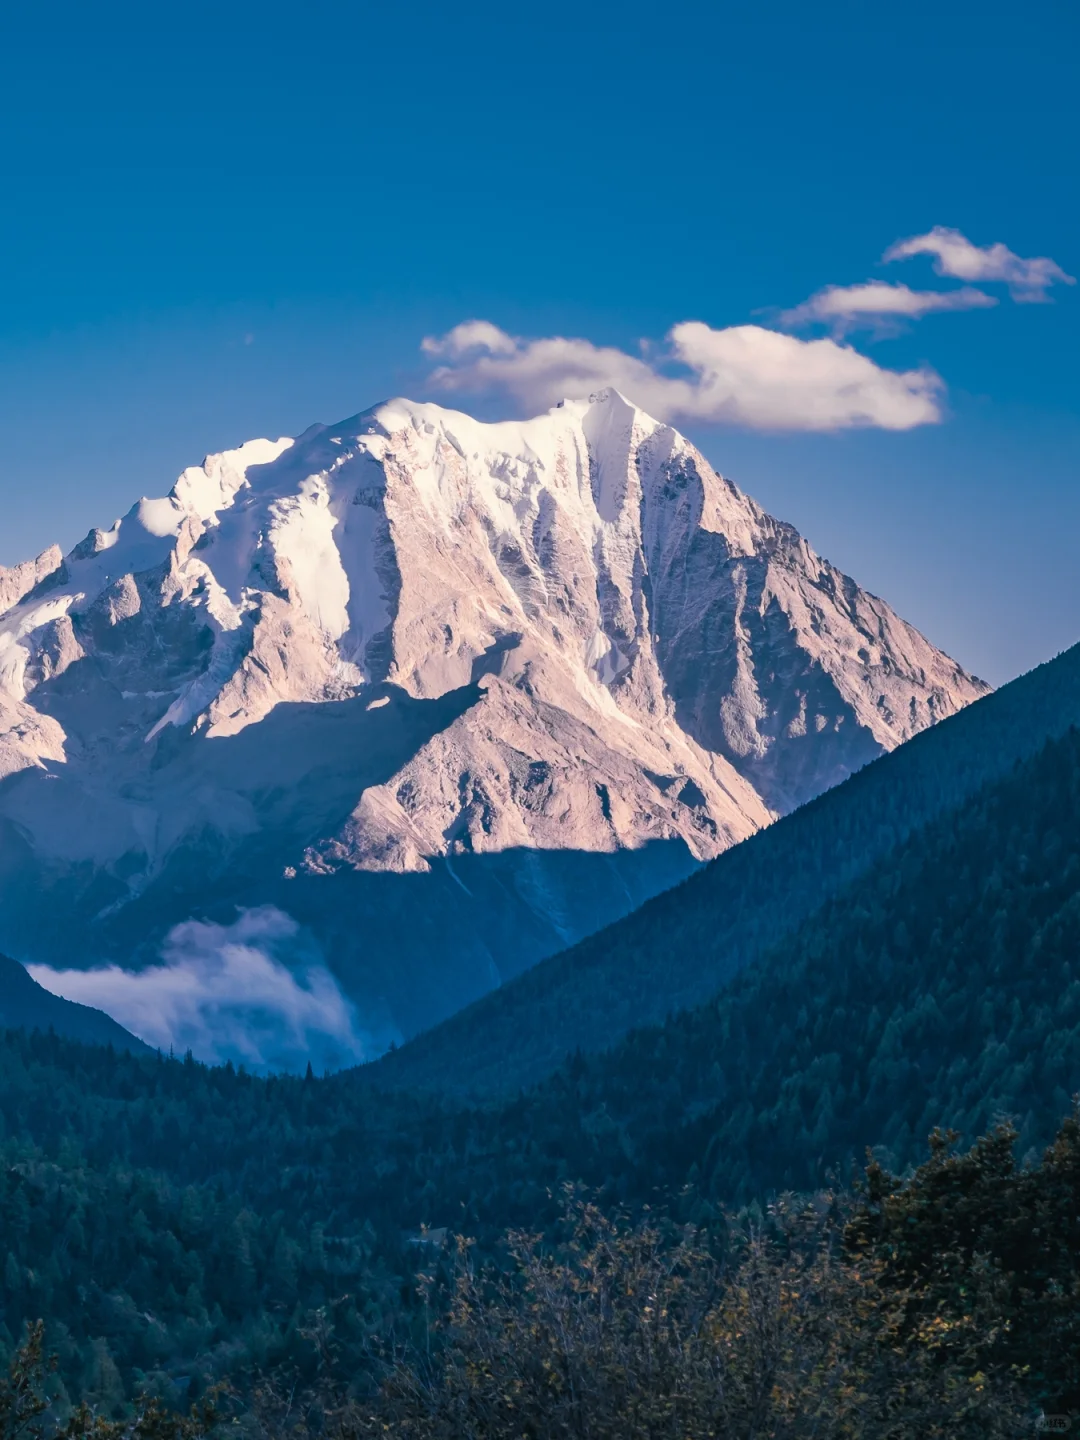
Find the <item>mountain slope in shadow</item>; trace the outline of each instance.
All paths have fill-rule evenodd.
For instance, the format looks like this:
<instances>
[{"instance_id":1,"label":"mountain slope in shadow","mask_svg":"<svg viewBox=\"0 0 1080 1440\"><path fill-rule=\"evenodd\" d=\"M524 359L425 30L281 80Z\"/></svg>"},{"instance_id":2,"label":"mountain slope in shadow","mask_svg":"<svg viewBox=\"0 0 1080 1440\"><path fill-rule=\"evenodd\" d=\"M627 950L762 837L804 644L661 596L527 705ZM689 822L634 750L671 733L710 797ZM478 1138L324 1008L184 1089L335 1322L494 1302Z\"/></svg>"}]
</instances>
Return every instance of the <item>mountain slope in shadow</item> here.
<instances>
[{"instance_id":1,"label":"mountain slope in shadow","mask_svg":"<svg viewBox=\"0 0 1080 1440\"><path fill-rule=\"evenodd\" d=\"M17 1029L51 1031L60 1036L87 1044L108 1045L135 1053L152 1054L150 1048L103 1012L65 999L50 992L37 983L18 962L0 954L0 1029Z\"/></svg>"},{"instance_id":2,"label":"mountain slope in shadow","mask_svg":"<svg viewBox=\"0 0 1080 1440\"><path fill-rule=\"evenodd\" d=\"M538 966L365 1070L375 1083L477 1095L511 1091L544 1078L570 1053L603 1050L634 1028L661 1022L671 1013L707 1000L752 959L766 951L915 830L959 804L1080 721L1080 647L1075 647L908 742L809 804L721 856L674 889L657 896L633 914Z\"/></svg>"}]
</instances>

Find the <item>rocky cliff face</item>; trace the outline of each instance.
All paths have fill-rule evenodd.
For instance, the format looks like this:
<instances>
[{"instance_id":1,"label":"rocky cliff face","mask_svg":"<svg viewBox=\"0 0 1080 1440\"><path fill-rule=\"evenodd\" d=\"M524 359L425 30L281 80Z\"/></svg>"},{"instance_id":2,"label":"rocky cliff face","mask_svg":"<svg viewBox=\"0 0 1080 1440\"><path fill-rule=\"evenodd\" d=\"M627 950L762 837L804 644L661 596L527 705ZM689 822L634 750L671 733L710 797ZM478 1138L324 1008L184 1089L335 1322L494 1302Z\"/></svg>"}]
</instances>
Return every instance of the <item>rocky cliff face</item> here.
<instances>
[{"instance_id":1,"label":"rocky cliff face","mask_svg":"<svg viewBox=\"0 0 1080 1440\"><path fill-rule=\"evenodd\" d=\"M294 441L255 441L185 472L166 499L146 500L62 559L54 550L0 578L0 947L43 965L155 964L165 934L193 916L227 923L237 906L272 905L293 917L367 1019L373 1046L432 1022L502 978L608 920L879 754L982 694L986 688L716 473L687 440L608 391L524 423L483 424L437 406L394 401L335 427L314 427Z\"/></svg>"}]
</instances>

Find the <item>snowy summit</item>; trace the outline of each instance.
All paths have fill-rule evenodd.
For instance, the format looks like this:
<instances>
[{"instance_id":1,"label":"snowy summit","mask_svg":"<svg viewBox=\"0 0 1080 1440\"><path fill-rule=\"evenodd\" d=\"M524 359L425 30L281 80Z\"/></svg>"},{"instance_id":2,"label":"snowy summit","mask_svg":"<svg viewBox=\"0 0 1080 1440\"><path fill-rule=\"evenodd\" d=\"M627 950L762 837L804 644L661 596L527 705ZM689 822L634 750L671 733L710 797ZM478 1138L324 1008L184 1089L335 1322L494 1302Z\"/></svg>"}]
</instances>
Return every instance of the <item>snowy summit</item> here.
<instances>
[{"instance_id":1,"label":"snowy summit","mask_svg":"<svg viewBox=\"0 0 1080 1440\"><path fill-rule=\"evenodd\" d=\"M486 424L436 405L394 400L336 426L314 426L295 440L253 441L184 472L165 499L143 499L108 530L96 530L64 559L55 549L0 576L0 858L6 883L0 889L0 949L41 964L149 963L172 927L210 911L273 904L315 940L344 990L386 1035L411 1033L530 962L588 931L981 694L987 689L713 470L688 440L609 390L527 421Z\"/></svg>"}]
</instances>

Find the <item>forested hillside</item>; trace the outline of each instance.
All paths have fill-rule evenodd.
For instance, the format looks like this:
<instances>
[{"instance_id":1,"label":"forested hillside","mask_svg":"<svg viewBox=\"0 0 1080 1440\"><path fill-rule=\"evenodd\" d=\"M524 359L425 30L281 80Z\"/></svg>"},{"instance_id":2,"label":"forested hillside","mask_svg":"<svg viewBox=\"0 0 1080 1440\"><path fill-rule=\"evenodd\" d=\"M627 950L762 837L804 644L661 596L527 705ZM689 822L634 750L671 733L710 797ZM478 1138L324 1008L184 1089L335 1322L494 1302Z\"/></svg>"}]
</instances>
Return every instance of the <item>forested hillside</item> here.
<instances>
[{"instance_id":1,"label":"forested hillside","mask_svg":"<svg viewBox=\"0 0 1080 1440\"><path fill-rule=\"evenodd\" d=\"M102 1011L65 999L46 990L32 978L22 965L4 955L0 955L0 1027L51 1030L62 1036L90 1044L111 1045L132 1051L149 1053L150 1048Z\"/></svg>"},{"instance_id":2,"label":"forested hillside","mask_svg":"<svg viewBox=\"0 0 1080 1440\"><path fill-rule=\"evenodd\" d=\"M578 1166L593 1180L613 1165L632 1192L644 1195L653 1175L727 1202L785 1188L812 1189L875 1142L900 1167L912 1163L932 1126L945 1123L972 1137L1004 1113L1016 1118L1022 1150L1033 1154L1080 1085L1080 731L1073 729L1003 781L900 846L769 955L740 974L715 1002L633 1035L608 1054L577 1058L546 1084L517 1102L524 1122L531 1106L582 1117L581 1132L589 1158Z\"/></svg>"},{"instance_id":3,"label":"forested hillside","mask_svg":"<svg viewBox=\"0 0 1080 1440\"><path fill-rule=\"evenodd\" d=\"M10 1351L27 1321L43 1316L68 1390L112 1411L141 1386L173 1403L217 1374L311 1353L299 1333L314 1312L328 1305L337 1334L355 1355L375 1331L401 1323L417 1252L406 1245L399 1217L402 1196L423 1193L426 1148L442 1131L438 1113L399 1097L390 1110L377 1097L326 1081L260 1080L232 1070L73 1044L51 1035L6 1032L0 1046L0 1343Z\"/></svg>"},{"instance_id":4,"label":"forested hillside","mask_svg":"<svg viewBox=\"0 0 1080 1440\"><path fill-rule=\"evenodd\" d=\"M839 786L722 855L679 886L656 897L632 915L539 965L374 1065L378 1083L482 1096L513 1092L550 1074L571 1052L604 1050L636 1026L660 1023L674 1011L706 1001L752 959L763 954L915 830L952 809L1080 720L1080 647L1075 647L884 756Z\"/></svg>"},{"instance_id":5,"label":"forested hillside","mask_svg":"<svg viewBox=\"0 0 1080 1440\"><path fill-rule=\"evenodd\" d=\"M953 1125L971 1139L1004 1111L1017 1117L1020 1154L1031 1160L1049 1140L1080 1079L1080 736L1075 728L956 810L911 835L707 1004L631 1035L605 1054L576 1056L544 1083L504 1103L474 1106L374 1087L363 1070L324 1079L257 1079L231 1070L76 1045L53 1036L10 1031L0 1045L0 1209L3 1345L12 1346L27 1318L46 1317L66 1384L110 1404L142 1384L175 1398L220 1371L311 1357L312 1314L332 1327L339 1352L359 1363L374 1337L425 1323L410 1276L444 1254L419 1228L466 1230L488 1247L508 1224L541 1230L558 1222L560 1183L581 1180L606 1204L664 1204L674 1217L716 1226L726 1206L758 1203L780 1190L812 1191L839 1177L873 1144L898 1168L916 1162L932 1126Z\"/></svg>"}]
</instances>

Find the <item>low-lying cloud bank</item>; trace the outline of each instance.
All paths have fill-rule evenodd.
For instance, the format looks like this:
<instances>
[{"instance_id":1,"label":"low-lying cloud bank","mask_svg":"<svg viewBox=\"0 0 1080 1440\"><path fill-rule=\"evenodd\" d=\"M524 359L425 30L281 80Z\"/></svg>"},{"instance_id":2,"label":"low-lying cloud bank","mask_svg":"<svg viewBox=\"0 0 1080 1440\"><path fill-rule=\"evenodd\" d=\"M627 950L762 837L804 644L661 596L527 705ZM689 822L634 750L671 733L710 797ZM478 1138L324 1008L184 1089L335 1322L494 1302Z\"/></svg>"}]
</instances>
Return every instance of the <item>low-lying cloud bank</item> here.
<instances>
[{"instance_id":1,"label":"low-lying cloud bank","mask_svg":"<svg viewBox=\"0 0 1080 1440\"><path fill-rule=\"evenodd\" d=\"M55 994L103 1010L144 1041L163 1050L188 1051L207 1063L240 1062L252 1071L303 1071L309 1061L317 1072L338 1069L375 1057L400 1035L367 1032L312 941L290 916L272 906L243 911L231 925L193 919L173 928L162 949L162 963L136 972L113 965L85 971L29 966L33 978Z\"/></svg>"}]
</instances>

